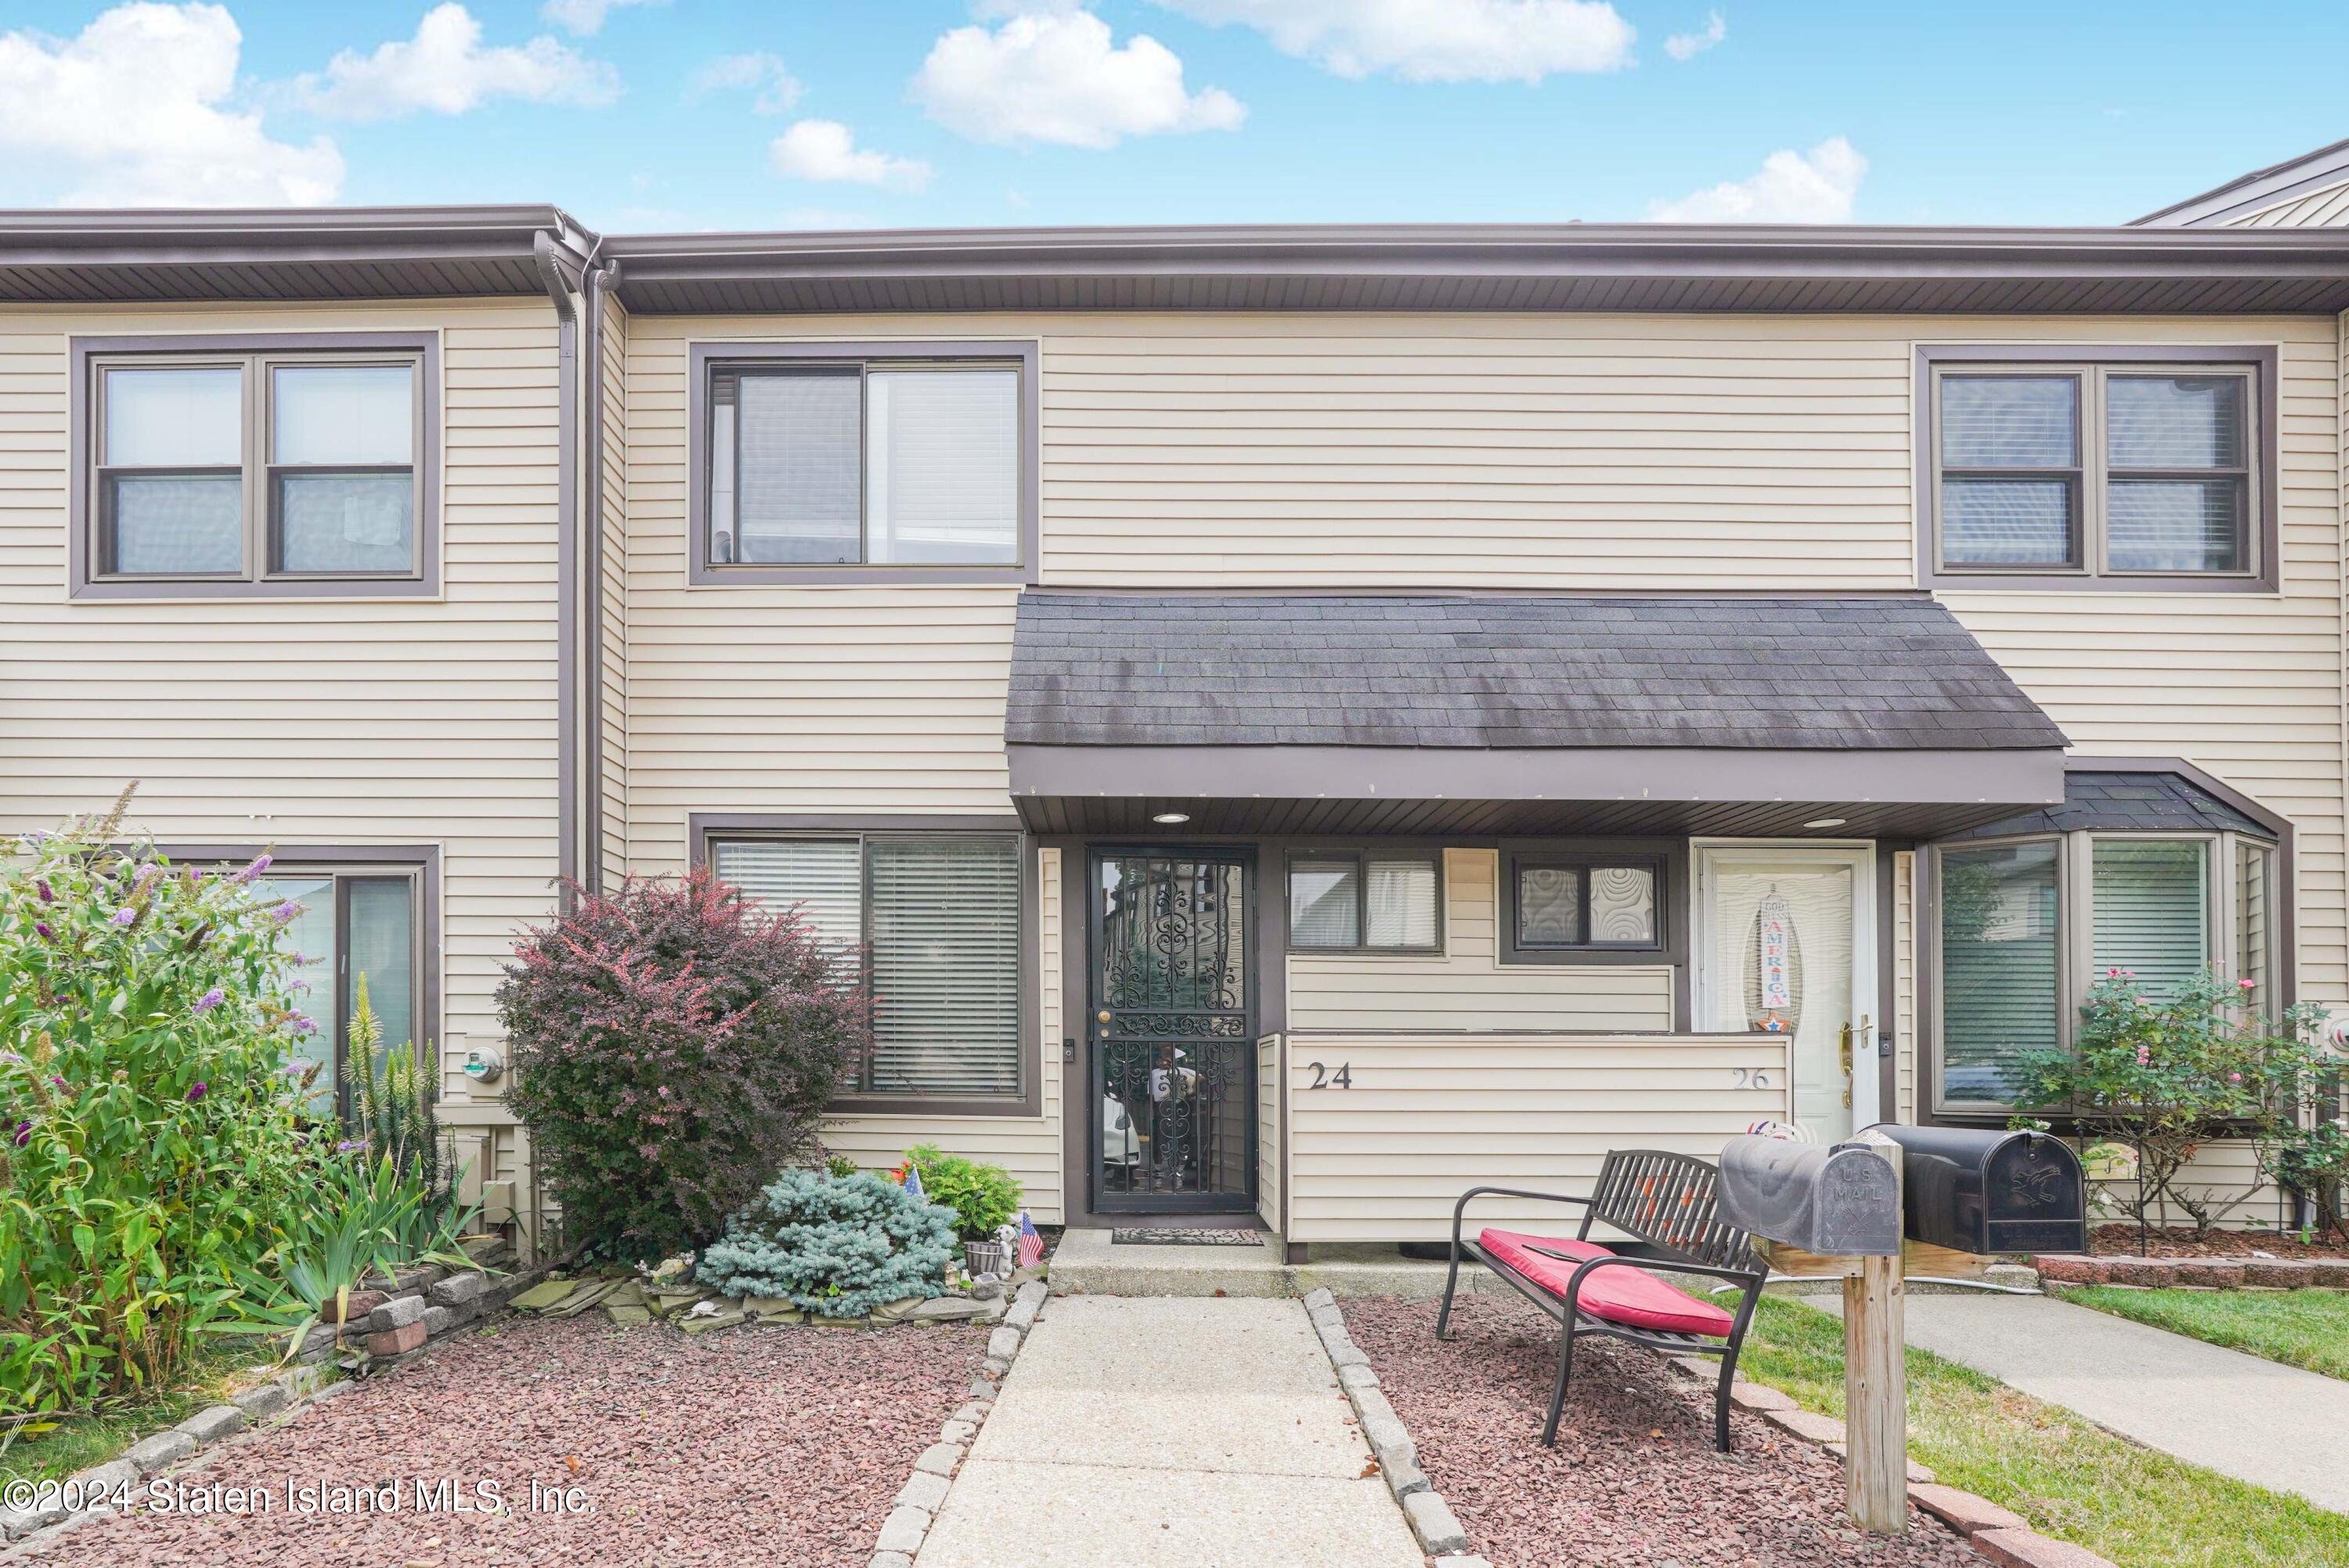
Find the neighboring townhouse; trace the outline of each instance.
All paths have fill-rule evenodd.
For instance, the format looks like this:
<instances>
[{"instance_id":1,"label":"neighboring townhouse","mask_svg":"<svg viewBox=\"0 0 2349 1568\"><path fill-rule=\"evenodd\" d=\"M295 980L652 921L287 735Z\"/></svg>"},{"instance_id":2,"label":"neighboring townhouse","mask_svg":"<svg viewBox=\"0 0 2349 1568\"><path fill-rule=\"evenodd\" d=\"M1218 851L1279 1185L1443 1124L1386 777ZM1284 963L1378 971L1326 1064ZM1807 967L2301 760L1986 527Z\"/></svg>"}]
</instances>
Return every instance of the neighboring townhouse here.
<instances>
[{"instance_id":1,"label":"neighboring townhouse","mask_svg":"<svg viewBox=\"0 0 2349 1568\"><path fill-rule=\"evenodd\" d=\"M2091 231L1451 226L598 237L548 211L0 218L0 828L32 829L144 779L137 820L187 852L225 860L270 841L339 974L393 992L399 942L413 1031L440 1043L450 1120L527 1225L538 1206L498 1082L465 1074L501 1052L491 995L514 928L552 910L559 874L600 886L703 863L864 955L878 1048L828 1136L871 1167L926 1139L1010 1168L1040 1222L1253 1212L1291 1244L1433 1240L1469 1184L1575 1184L1614 1146L1706 1153L1765 1118L1828 1140L1877 1119L2005 1124L2017 1053L2064 1040L2092 975L2127 967L2156 985L2216 963L2261 1002L2349 1003L2343 498L2349 230L2190 223ZM2234 1145L2201 1161L2242 1221L2292 1217Z\"/></svg>"}]
</instances>

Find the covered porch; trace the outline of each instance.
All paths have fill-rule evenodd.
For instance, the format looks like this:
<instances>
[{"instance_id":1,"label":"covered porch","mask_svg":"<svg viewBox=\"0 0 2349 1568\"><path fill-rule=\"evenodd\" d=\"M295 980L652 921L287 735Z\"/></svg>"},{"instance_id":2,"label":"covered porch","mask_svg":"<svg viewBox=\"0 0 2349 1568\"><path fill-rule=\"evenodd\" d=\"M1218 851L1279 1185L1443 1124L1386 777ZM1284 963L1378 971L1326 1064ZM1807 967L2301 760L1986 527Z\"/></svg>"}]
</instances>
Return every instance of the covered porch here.
<instances>
[{"instance_id":1,"label":"covered porch","mask_svg":"<svg viewBox=\"0 0 2349 1568\"><path fill-rule=\"evenodd\" d=\"M1056 875L1065 1190L1072 1226L1137 1222L1131 1216L1254 1216L1291 1249L1439 1239L1459 1191L1482 1181L1567 1185L1592 1176L1608 1148L1642 1146L1707 1155L1758 1120L1789 1121L1826 1140L1901 1112L1907 886L1915 845L2064 800L2064 738L1959 624L1924 595L1817 598L1401 595L1089 595L1030 593L1020 605L1006 733L1014 804Z\"/></svg>"}]
</instances>

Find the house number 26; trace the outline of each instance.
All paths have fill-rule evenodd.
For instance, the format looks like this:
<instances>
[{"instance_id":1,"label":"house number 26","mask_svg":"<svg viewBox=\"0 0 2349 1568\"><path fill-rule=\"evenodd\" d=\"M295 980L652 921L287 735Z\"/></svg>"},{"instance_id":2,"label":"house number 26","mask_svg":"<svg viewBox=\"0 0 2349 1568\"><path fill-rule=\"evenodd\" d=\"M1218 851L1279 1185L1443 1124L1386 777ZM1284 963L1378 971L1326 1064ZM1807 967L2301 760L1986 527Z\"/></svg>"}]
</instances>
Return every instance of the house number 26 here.
<instances>
[{"instance_id":1,"label":"house number 26","mask_svg":"<svg viewBox=\"0 0 2349 1568\"><path fill-rule=\"evenodd\" d=\"M1733 1089L1768 1089L1774 1087L1770 1074L1766 1069L1750 1068L1733 1068Z\"/></svg>"},{"instance_id":2,"label":"house number 26","mask_svg":"<svg viewBox=\"0 0 2349 1568\"><path fill-rule=\"evenodd\" d=\"M1308 1087L1312 1089L1330 1088L1351 1088L1350 1063L1340 1063L1333 1075L1329 1073L1322 1062L1315 1061L1307 1064L1313 1075L1313 1080Z\"/></svg>"}]
</instances>

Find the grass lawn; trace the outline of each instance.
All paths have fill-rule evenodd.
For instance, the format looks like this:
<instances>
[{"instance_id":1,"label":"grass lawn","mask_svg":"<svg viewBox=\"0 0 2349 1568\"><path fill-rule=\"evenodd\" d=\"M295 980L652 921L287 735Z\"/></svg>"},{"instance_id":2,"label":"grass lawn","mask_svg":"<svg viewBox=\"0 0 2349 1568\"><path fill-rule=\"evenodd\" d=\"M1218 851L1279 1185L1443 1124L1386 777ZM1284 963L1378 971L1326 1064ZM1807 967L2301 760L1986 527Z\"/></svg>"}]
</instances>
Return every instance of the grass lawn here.
<instances>
[{"instance_id":1,"label":"grass lawn","mask_svg":"<svg viewBox=\"0 0 2349 1568\"><path fill-rule=\"evenodd\" d=\"M216 1347L202 1347L175 1387L142 1396L105 1412L65 1417L53 1430L16 1438L0 1455L0 1484L12 1480L61 1479L111 1459L139 1439L172 1426L222 1398L235 1383L235 1373L254 1364L249 1346L225 1339Z\"/></svg>"},{"instance_id":2,"label":"grass lawn","mask_svg":"<svg viewBox=\"0 0 2349 1568\"><path fill-rule=\"evenodd\" d=\"M2349 1292L2313 1289L2272 1293L2169 1289L2131 1289L2096 1286L2060 1290L2064 1299L2126 1318L2334 1377L2349 1380Z\"/></svg>"},{"instance_id":3,"label":"grass lawn","mask_svg":"<svg viewBox=\"0 0 2349 1568\"><path fill-rule=\"evenodd\" d=\"M2349 1561L2349 1519L2130 1443L2062 1408L2034 1399L1971 1370L1913 1347L1908 1353L1910 1454L1946 1483L1990 1499L2022 1515L2042 1532L2093 1550L2124 1568L2335 1568ZM1789 1301L1765 1297L1739 1362L1741 1374L1785 1391L1806 1408L1839 1417L1843 1414L1842 1326L1837 1316Z\"/></svg>"}]
</instances>

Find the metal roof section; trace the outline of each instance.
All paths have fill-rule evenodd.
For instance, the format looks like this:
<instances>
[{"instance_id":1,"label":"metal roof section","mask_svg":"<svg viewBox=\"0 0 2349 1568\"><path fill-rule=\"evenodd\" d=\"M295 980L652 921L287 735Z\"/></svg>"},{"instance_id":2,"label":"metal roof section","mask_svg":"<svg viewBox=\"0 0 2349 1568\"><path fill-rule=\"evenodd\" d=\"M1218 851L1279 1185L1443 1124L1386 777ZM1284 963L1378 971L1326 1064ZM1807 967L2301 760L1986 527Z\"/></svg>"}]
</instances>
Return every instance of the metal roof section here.
<instances>
[{"instance_id":1,"label":"metal roof section","mask_svg":"<svg viewBox=\"0 0 2349 1568\"><path fill-rule=\"evenodd\" d=\"M458 297L536 294L547 288L537 253L541 234L550 237L565 274L574 284L595 236L556 207L542 206L0 211L0 303L41 304Z\"/></svg>"},{"instance_id":2,"label":"metal roof section","mask_svg":"<svg viewBox=\"0 0 2349 1568\"><path fill-rule=\"evenodd\" d=\"M2130 227L2198 227L2228 225L2251 213L2271 208L2349 178L2349 139L2344 139L2261 170L2251 171L2210 190L2132 221Z\"/></svg>"}]
</instances>

